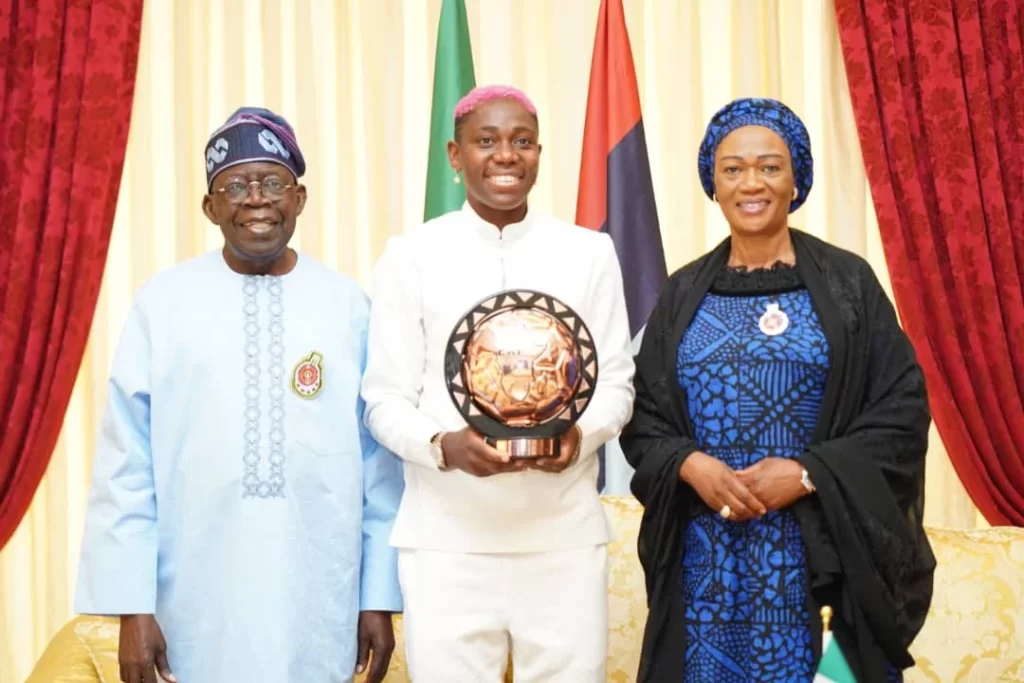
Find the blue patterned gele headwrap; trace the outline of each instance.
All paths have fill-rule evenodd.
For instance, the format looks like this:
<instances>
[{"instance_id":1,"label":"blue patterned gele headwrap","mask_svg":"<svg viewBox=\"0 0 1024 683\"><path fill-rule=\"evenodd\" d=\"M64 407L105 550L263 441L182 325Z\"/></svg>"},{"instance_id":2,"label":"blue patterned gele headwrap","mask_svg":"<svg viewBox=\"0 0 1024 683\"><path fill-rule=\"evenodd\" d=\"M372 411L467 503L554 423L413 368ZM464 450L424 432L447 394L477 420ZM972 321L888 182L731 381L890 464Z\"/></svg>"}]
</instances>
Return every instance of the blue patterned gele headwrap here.
<instances>
[{"instance_id":1,"label":"blue patterned gele headwrap","mask_svg":"<svg viewBox=\"0 0 1024 683\"><path fill-rule=\"evenodd\" d=\"M698 153L698 170L703 189L709 198L713 198L715 193L714 181L715 153L719 144L728 134L741 127L748 126L763 126L775 132L786 142L791 155L797 198L790 204L790 213L797 210L805 201L813 184L813 162L809 135L801 119L785 105L777 100L765 98L745 98L735 100L722 108L714 115L709 123Z\"/></svg>"}]
</instances>

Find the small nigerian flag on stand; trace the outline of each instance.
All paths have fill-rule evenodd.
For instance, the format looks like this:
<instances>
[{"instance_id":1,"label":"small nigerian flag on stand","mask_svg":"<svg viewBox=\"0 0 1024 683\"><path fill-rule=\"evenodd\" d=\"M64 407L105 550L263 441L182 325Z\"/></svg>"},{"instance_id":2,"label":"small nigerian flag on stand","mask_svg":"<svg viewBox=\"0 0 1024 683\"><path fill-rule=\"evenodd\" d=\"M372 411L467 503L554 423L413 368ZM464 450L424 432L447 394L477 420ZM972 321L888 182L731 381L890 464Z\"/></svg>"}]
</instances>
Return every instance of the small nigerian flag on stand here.
<instances>
[{"instance_id":1,"label":"small nigerian flag on stand","mask_svg":"<svg viewBox=\"0 0 1024 683\"><path fill-rule=\"evenodd\" d=\"M830 625L833 610L828 606L823 606L821 612L823 629L822 646L822 654L813 683L858 683L843 654L838 642L834 640Z\"/></svg>"}]
</instances>

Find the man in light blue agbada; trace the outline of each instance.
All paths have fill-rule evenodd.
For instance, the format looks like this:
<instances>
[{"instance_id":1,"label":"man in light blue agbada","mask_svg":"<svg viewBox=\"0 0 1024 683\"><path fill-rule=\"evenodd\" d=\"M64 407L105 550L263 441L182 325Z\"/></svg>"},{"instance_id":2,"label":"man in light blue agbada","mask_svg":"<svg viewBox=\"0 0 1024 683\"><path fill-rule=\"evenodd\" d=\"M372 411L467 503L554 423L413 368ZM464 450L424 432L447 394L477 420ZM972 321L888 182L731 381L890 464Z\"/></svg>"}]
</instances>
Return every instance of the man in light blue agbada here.
<instances>
[{"instance_id":1,"label":"man in light blue agbada","mask_svg":"<svg viewBox=\"0 0 1024 683\"><path fill-rule=\"evenodd\" d=\"M363 425L359 383L365 363L369 300L351 280L287 246L306 201L303 157L290 125L268 110L242 108L211 136L205 151L208 187L201 208L226 238L224 247L156 274L137 294L114 359L89 498L75 606L78 613L120 616L120 677L127 683L147 683L161 678L182 683L217 681L351 681L356 670L368 669L367 681L382 681L394 646L391 614L401 610L396 553L387 542L403 488L400 462L375 442Z\"/></svg>"}]
</instances>

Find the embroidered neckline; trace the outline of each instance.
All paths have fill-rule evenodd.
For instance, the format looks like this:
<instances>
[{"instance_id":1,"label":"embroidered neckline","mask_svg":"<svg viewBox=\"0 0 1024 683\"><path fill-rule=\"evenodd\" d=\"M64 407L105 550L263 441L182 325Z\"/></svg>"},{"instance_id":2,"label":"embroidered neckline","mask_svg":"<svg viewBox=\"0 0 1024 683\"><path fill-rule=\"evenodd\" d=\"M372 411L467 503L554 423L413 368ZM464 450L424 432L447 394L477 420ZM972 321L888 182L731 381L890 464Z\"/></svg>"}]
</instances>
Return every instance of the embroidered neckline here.
<instances>
[{"instance_id":1,"label":"embroidered neckline","mask_svg":"<svg viewBox=\"0 0 1024 683\"><path fill-rule=\"evenodd\" d=\"M242 480L243 497L271 498L284 496L285 447L284 442L284 363L283 282L280 276L248 276L243 277L244 372L245 378L244 399L244 472ZM269 381L266 387L269 394L269 447L268 452L269 472L266 478L260 476L262 428L261 398L263 389L261 385L260 311L259 292L265 289L269 299L269 319L267 327L269 342L266 350L269 361Z\"/></svg>"},{"instance_id":2,"label":"embroidered neckline","mask_svg":"<svg viewBox=\"0 0 1024 683\"><path fill-rule=\"evenodd\" d=\"M795 265L785 263L777 260L772 266L752 269L745 266L725 266L716 276L710 289L713 293L725 295L769 295L802 289L804 284L799 272Z\"/></svg>"},{"instance_id":3,"label":"embroidered neckline","mask_svg":"<svg viewBox=\"0 0 1024 683\"><path fill-rule=\"evenodd\" d=\"M778 259L770 266L762 267L751 269L747 265L726 266L726 270L733 271L740 273L760 273L775 272L783 270L796 270L795 264L790 264Z\"/></svg>"}]
</instances>

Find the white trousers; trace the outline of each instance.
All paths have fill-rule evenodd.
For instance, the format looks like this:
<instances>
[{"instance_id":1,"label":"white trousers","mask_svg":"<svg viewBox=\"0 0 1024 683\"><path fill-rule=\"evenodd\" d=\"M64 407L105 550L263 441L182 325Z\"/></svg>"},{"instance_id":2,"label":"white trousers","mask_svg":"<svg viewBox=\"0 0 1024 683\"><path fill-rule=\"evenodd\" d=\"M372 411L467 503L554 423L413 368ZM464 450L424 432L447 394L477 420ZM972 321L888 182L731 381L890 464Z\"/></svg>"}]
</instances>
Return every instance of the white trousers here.
<instances>
[{"instance_id":1,"label":"white trousers","mask_svg":"<svg viewBox=\"0 0 1024 683\"><path fill-rule=\"evenodd\" d=\"M405 606L403 621L409 674L413 683L501 683L511 646L515 683L605 683L607 647L607 551L604 545L570 550L528 554L478 554L409 550L399 551L399 575Z\"/></svg>"}]
</instances>

